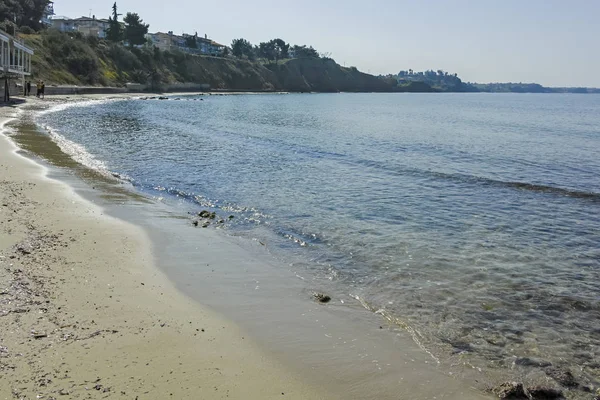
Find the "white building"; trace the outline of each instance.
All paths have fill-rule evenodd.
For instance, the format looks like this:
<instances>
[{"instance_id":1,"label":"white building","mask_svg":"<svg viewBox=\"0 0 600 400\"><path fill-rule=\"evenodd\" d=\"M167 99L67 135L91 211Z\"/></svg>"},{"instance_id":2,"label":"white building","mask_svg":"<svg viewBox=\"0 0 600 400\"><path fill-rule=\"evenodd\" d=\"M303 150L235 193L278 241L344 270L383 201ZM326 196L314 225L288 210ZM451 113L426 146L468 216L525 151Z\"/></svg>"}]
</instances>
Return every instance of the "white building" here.
<instances>
[{"instance_id":1,"label":"white building","mask_svg":"<svg viewBox=\"0 0 600 400\"><path fill-rule=\"evenodd\" d=\"M95 16L91 17L83 17L72 19L60 16L59 17L55 17L50 20L52 27L62 32L79 32L87 36L94 36L102 39L106 38L106 33L109 26L109 21L106 19L96 19Z\"/></svg>"},{"instance_id":2,"label":"white building","mask_svg":"<svg viewBox=\"0 0 600 400\"><path fill-rule=\"evenodd\" d=\"M10 86L9 81L13 79L24 84L26 77L31 75L32 69L31 58L34 53L32 49L26 46L23 42L0 30L0 73L4 86L4 100L7 101L9 97Z\"/></svg>"},{"instance_id":3,"label":"white building","mask_svg":"<svg viewBox=\"0 0 600 400\"><path fill-rule=\"evenodd\" d=\"M63 16L55 16L50 20L53 28L58 30L62 32L72 32L77 31L77 27L74 20L70 18Z\"/></svg>"}]
</instances>

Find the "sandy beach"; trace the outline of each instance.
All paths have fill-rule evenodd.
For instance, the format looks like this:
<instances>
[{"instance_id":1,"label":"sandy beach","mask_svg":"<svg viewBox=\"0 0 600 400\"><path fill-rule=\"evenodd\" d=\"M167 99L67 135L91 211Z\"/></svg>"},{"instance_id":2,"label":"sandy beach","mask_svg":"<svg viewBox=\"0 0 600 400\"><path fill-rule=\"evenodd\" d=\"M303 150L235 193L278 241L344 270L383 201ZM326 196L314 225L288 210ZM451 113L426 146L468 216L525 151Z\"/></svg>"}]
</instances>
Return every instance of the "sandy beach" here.
<instances>
[{"instance_id":1,"label":"sandy beach","mask_svg":"<svg viewBox=\"0 0 600 400\"><path fill-rule=\"evenodd\" d=\"M304 399L335 398L305 385L286 372L277 362L264 356L235 325L200 307L175 290L155 266L149 241L141 229L105 215L101 209L80 197L67 185L47 178L45 168L16 153L17 148L7 137L0 135L0 333L0 399L108 398L139 399L264 399L281 398ZM19 114L18 108L4 107L0 109L2 125Z\"/></svg>"}]
</instances>

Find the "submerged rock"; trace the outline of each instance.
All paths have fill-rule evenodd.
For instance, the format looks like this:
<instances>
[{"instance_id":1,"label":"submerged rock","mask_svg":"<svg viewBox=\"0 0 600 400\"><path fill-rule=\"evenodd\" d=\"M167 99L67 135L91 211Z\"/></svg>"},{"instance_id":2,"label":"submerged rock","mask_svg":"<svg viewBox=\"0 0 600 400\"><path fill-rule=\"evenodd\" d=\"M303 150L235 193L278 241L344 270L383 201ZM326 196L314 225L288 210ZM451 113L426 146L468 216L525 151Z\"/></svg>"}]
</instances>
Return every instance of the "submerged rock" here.
<instances>
[{"instance_id":1,"label":"submerged rock","mask_svg":"<svg viewBox=\"0 0 600 400\"><path fill-rule=\"evenodd\" d=\"M537 386L532 388L528 388L529 395L531 400L547 400L564 399L563 395L561 391L557 389L548 387Z\"/></svg>"},{"instance_id":2,"label":"submerged rock","mask_svg":"<svg viewBox=\"0 0 600 400\"><path fill-rule=\"evenodd\" d=\"M313 296L318 302L323 303L329 303L327 302L331 301L331 297L325 294L316 292L312 294L314 295Z\"/></svg>"},{"instance_id":3,"label":"submerged rock","mask_svg":"<svg viewBox=\"0 0 600 400\"><path fill-rule=\"evenodd\" d=\"M201 211L198 215L199 217L204 218L209 218L211 214L209 211L205 210Z\"/></svg>"},{"instance_id":4,"label":"submerged rock","mask_svg":"<svg viewBox=\"0 0 600 400\"><path fill-rule=\"evenodd\" d=\"M501 399L510 400L528 400L529 398L526 393L522 383L514 382L506 382L501 384L491 391Z\"/></svg>"},{"instance_id":5,"label":"submerged rock","mask_svg":"<svg viewBox=\"0 0 600 400\"><path fill-rule=\"evenodd\" d=\"M195 220L192 222L193 226L198 226L199 225L199 221L197 220Z\"/></svg>"},{"instance_id":6,"label":"submerged rock","mask_svg":"<svg viewBox=\"0 0 600 400\"><path fill-rule=\"evenodd\" d=\"M214 212L210 213L210 214L208 218L213 219L217 218L216 217L216 213Z\"/></svg>"},{"instance_id":7,"label":"submerged rock","mask_svg":"<svg viewBox=\"0 0 600 400\"><path fill-rule=\"evenodd\" d=\"M547 361L542 359L525 357L521 357L516 359L515 362L516 365L526 366L541 367L547 367L551 366L551 363Z\"/></svg>"},{"instance_id":8,"label":"submerged rock","mask_svg":"<svg viewBox=\"0 0 600 400\"><path fill-rule=\"evenodd\" d=\"M573 375L570 371L561 369L554 367L550 367L545 370L546 374L560 384L566 387L574 387L578 386L578 383Z\"/></svg>"}]
</instances>

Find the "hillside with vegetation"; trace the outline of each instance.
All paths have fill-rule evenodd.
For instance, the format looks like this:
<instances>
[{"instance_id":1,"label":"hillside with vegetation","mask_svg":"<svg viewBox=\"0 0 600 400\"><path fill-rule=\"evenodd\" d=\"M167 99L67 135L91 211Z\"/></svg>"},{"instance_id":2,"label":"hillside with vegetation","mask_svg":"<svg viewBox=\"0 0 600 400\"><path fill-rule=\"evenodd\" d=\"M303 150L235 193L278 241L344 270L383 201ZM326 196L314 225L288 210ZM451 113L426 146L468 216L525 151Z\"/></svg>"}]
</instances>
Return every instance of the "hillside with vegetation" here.
<instances>
[{"instance_id":1,"label":"hillside with vegetation","mask_svg":"<svg viewBox=\"0 0 600 400\"><path fill-rule=\"evenodd\" d=\"M44 80L48 85L56 84L104 86L123 86L129 83L142 83L157 91L167 84L184 83L209 84L213 89L254 90L317 91L321 92L342 91L392 91L393 87L375 76L362 73L354 68L344 68L330 59L313 57L279 60L275 62L264 62L233 57L215 57L194 55L175 50L163 51L151 46L132 47L92 37L85 37L77 33L62 33L50 29L37 34L23 35L27 44L34 48L33 62L35 75L31 78Z\"/></svg>"}]
</instances>

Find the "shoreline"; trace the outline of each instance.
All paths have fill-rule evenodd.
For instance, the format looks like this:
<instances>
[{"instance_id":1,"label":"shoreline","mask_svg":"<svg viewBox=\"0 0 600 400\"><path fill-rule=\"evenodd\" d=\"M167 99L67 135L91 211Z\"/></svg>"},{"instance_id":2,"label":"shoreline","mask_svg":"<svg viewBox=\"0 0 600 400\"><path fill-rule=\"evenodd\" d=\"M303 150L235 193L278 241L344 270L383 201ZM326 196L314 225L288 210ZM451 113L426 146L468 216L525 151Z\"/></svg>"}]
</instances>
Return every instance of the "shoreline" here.
<instances>
[{"instance_id":1,"label":"shoreline","mask_svg":"<svg viewBox=\"0 0 600 400\"><path fill-rule=\"evenodd\" d=\"M294 371L290 374L285 374L291 381L300 386L305 393L312 393L306 397L304 393L298 398L336 398L330 394L324 397L319 390L318 392L313 388L335 388L334 392L344 395L344 398L368 398L363 395L368 390L353 387L357 385L371 386L375 398L397 398L397 393L411 394L413 398L420 398L425 399L434 398L437 394L440 398L459 399L470 399L489 398L473 388L469 388L466 382L470 380L466 378L463 382L459 379L445 377L443 372L431 365L423 365L419 367L419 360L426 363L429 356L425 354L411 342L401 338L402 334L396 334L397 338L393 340L402 348L387 355L385 346L383 342L389 336L389 332L383 332L379 326L378 317L364 312L360 315L371 325L376 322L375 332L368 331L360 337L365 346L381 346L378 350L373 353L373 358L378 351L379 353L378 359L387 359L391 362L397 361L405 365L385 372L379 377L364 369L353 367L351 371L346 371L345 376L335 377L335 384L329 380L333 376L325 376L321 379L318 375L324 372L332 375L336 375L335 371L328 371L354 361L350 355L345 355L341 359L339 354L331 353L331 356L337 359L323 363L321 359L324 357L323 350L332 352L326 348L327 344L321 342L313 336L321 335L320 330L322 326L312 326L310 321L303 322L296 317L287 316L288 320L281 319L281 322L289 325L293 325L295 329L302 328L294 334L286 333L287 337L277 337L277 332L273 333L279 343L274 348L270 348L269 340L274 339L265 333L265 327L257 330L250 326L251 321L246 320L257 316L250 310L246 310L249 314L241 316L236 314L232 320L246 331L250 328L250 332L254 339L262 339L263 344L259 343L258 349L259 355L267 360L273 360L277 371ZM232 251L232 246L224 247L224 242L210 235L202 237L202 241L209 241L220 245L215 249L211 249L211 243L196 248L197 254L202 254L211 265L221 265L221 267L228 262L235 262L239 265L243 265L250 270L250 277L259 274L266 274L261 279L261 285L266 287L271 283L271 298L261 299L261 304L256 300L258 307L264 307L269 303L273 303L275 308L279 308L276 312L278 318L282 317L278 313L288 313L292 309L299 310L307 306L306 302L301 303L295 299L290 300L283 297L289 296L285 288L276 287L281 281L273 278L271 282L267 281L272 278L262 270L253 269L260 260L255 260L254 264L249 265L246 259L249 254L247 248L240 247L235 251L236 257L224 258L222 253ZM193 305L201 304L200 309L205 310L205 305L211 310L216 310L217 315L226 315L229 319L233 315L227 311L231 310L219 309L219 299L215 303L210 294L208 298L195 296L193 292L186 290L185 276L179 282L171 275L166 277L164 265L158 271L154 265L152 269L161 276L156 280L157 285L167 282L174 282L173 291L191 297ZM329 320L328 324L329 334L342 336L348 334L348 322L341 319L354 318L348 312L354 313L356 311L333 308L333 310L317 305L314 309L308 310L311 317L317 317ZM249 299L240 295L238 299L233 295L229 301L231 307L235 308ZM118 214L116 219L120 222L125 219L129 225L133 224L133 226L140 230L142 220L135 221ZM214 282L212 275L208 274L203 278L207 286L204 290L212 290L211 284L223 285L223 281ZM146 241L146 246L152 246L152 251L156 253L162 253L164 249L157 250L156 243L160 243L161 238L155 238L153 245ZM311 346L310 355L302 356L303 349L297 346L303 345L303 340L305 345ZM296 342L292 345L297 347L289 354L282 355L288 350L289 344L283 342L291 340ZM186 262L185 255L170 261L174 264ZM226 282L232 286L223 289L235 291L241 289L235 287L236 282ZM70 188L84 198L89 199L83 201L90 201L90 196L83 196L77 189L73 187L71 182ZM306 373L302 369L304 364L314 370ZM85 96L77 96L75 101L90 99ZM296 377L305 377L305 375L310 378L297 382ZM245 393L243 397L229 396L235 398L254 398ZM400 379L392 377L393 373L401 373ZM285 369L278 363L285 358ZM344 389L346 384L352 387L352 396L349 389ZM113 98L116 96L100 96L100 99ZM322 363L318 368L310 367L316 363ZM306 359L299 362L295 358L299 356ZM284 392L286 396L292 395L292 391ZM147 232L152 230L147 226L143 226ZM382 385L390 385L390 388L381 388ZM314 307L314 303L308 302L309 306ZM269 398L262 395L256 398ZM59 182L66 181L58 177ZM305 382L313 384L307 387ZM85 191L93 192L88 187ZM281 305L276 305L281 298ZM229 272L221 272L227 276ZM273 312L269 309L266 313ZM121 213L127 213L126 209ZM203 234L207 232L197 231ZM425 385L431 385L428 389ZM386 393L383 397L380 393ZM304 289L293 287L298 290ZM91 96L97 99L98 96ZM467 391L462 392L461 388ZM145 287L149 284L145 282ZM432 381L437 383L432 385ZM278 325L273 327L280 328ZM244 343L248 342L247 338ZM416 349L408 349L414 347Z\"/></svg>"},{"instance_id":2,"label":"shoreline","mask_svg":"<svg viewBox=\"0 0 600 400\"><path fill-rule=\"evenodd\" d=\"M294 398L335 398L297 380L275 361L265 356L236 325L201 307L177 291L155 266L154 255L146 233L139 228L105 214L104 210L82 198L67 184L48 178L46 168L17 153L18 149L2 132L0 140L0 274L2 283L0 301L2 332L0 339L0 398L35 398L48 399L61 396L95 398L113 397L134 399L191 398ZM3 132L5 123L20 111L4 107L0 110Z\"/></svg>"}]
</instances>

